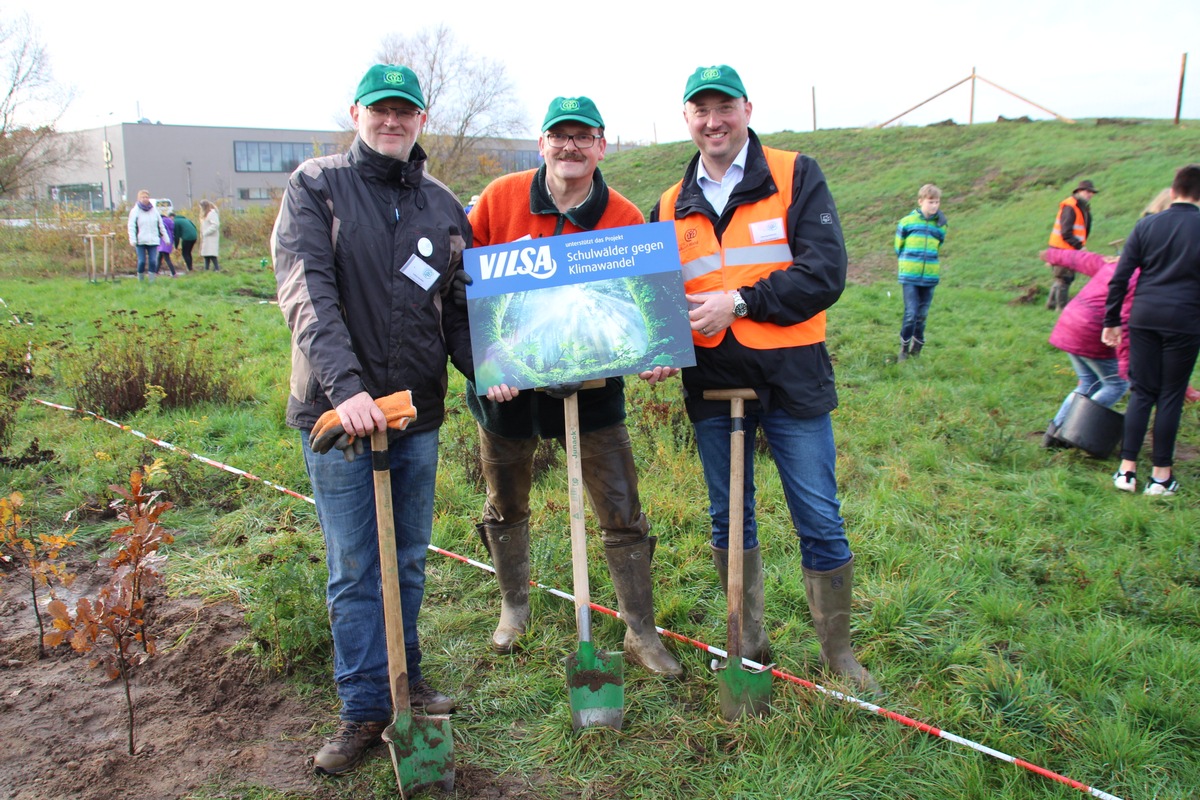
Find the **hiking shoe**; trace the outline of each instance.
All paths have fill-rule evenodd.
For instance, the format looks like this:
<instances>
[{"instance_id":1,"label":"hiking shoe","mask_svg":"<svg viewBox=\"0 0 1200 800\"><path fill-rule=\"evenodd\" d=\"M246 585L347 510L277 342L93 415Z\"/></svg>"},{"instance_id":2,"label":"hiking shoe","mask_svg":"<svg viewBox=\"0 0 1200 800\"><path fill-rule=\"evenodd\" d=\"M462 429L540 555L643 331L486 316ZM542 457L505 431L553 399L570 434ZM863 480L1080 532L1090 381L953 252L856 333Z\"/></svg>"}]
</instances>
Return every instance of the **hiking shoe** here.
<instances>
[{"instance_id":1,"label":"hiking shoe","mask_svg":"<svg viewBox=\"0 0 1200 800\"><path fill-rule=\"evenodd\" d=\"M1159 481L1152 476L1144 491L1144 495L1161 496L1173 496L1178 492L1179 488L1178 481L1172 476L1165 481Z\"/></svg>"},{"instance_id":2,"label":"hiking shoe","mask_svg":"<svg viewBox=\"0 0 1200 800\"><path fill-rule=\"evenodd\" d=\"M415 709L430 714L447 714L454 710L455 704L454 699L432 688L423 678L418 681L409 685L409 697L411 706Z\"/></svg>"},{"instance_id":3,"label":"hiking shoe","mask_svg":"<svg viewBox=\"0 0 1200 800\"><path fill-rule=\"evenodd\" d=\"M1133 471L1122 472L1118 470L1113 474L1113 482L1115 487L1119 490L1130 492L1136 491L1136 473Z\"/></svg>"},{"instance_id":4,"label":"hiking shoe","mask_svg":"<svg viewBox=\"0 0 1200 800\"><path fill-rule=\"evenodd\" d=\"M389 723L385 721L359 721L341 720L336 732L319 751L314 758L313 765L315 773L325 775L335 775L348 771L357 765L367 751L381 741L381 734Z\"/></svg>"}]
</instances>

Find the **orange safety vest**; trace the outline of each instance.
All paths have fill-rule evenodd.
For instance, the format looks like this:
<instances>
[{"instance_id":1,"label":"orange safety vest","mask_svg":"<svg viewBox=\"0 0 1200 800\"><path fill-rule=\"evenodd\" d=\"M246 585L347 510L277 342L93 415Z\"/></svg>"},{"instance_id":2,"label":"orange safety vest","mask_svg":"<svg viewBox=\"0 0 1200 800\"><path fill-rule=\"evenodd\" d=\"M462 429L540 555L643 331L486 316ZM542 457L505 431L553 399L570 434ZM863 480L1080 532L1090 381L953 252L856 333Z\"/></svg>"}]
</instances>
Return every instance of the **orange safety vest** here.
<instances>
[{"instance_id":1,"label":"orange safety vest","mask_svg":"<svg viewBox=\"0 0 1200 800\"><path fill-rule=\"evenodd\" d=\"M737 206L721 240L717 239L712 222L703 214L693 213L682 219L674 219L686 293L691 294L725 292L752 285L774 271L786 269L794 262L787 231L787 211L791 200L796 153L764 147L763 151L777 191L759 201ZM766 350L814 344L825 340L826 316L824 310L802 322L787 326L735 317L730 327L737 341L752 349ZM676 202L682 187L682 180L662 194L659 208L673 217ZM692 330L693 343L696 347L715 348L724 340L724 329L711 337Z\"/></svg>"},{"instance_id":2,"label":"orange safety vest","mask_svg":"<svg viewBox=\"0 0 1200 800\"><path fill-rule=\"evenodd\" d=\"M1063 238L1061 226L1062 211L1065 206L1072 206L1075 211L1075 218L1072 230L1074 237L1086 245L1087 232L1085 215L1078 204L1077 198L1073 195L1061 201L1049 241L1049 247L1064 249L1075 249Z\"/></svg>"}]
</instances>

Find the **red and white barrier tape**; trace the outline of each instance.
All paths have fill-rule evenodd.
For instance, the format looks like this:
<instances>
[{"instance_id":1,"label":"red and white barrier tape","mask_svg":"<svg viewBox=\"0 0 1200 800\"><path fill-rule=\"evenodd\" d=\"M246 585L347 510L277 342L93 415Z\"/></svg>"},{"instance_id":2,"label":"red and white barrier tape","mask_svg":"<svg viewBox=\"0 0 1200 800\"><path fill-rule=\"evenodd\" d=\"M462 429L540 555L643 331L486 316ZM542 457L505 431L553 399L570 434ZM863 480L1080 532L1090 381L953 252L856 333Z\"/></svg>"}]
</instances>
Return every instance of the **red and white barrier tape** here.
<instances>
[{"instance_id":1,"label":"red and white barrier tape","mask_svg":"<svg viewBox=\"0 0 1200 800\"><path fill-rule=\"evenodd\" d=\"M927 734L965 747L1019 767L1103 800L1123 800L1121 798L1026 761L925 723L897 713L847 694L798 677L774 667L771 671L773 676L856 706ZM92 417L168 449L185 454L194 459L236 475L260 482L276 490L307 502L316 504L312 498L268 481L245 471L196 454L91 412L35 398L38 403L50 407ZM657 626L656 630L661 634L721 658L727 658L727 651ZM430 544L427 549L485 571L495 573L492 566ZM573 603L574 595L531 580L530 585ZM620 615L617 611L593 602L589 606L595 611L620 619ZM761 670L765 665L743 657L744 665Z\"/></svg>"}]
</instances>

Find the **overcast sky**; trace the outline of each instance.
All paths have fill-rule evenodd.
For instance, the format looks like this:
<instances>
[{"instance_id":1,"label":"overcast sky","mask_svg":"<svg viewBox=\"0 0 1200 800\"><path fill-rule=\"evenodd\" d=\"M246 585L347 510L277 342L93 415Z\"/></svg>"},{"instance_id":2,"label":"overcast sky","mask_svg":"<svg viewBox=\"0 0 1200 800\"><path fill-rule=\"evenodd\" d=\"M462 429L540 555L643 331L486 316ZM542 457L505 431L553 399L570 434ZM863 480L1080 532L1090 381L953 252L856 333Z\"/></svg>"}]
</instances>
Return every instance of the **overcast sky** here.
<instances>
[{"instance_id":1,"label":"overcast sky","mask_svg":"<svg viewBox=\"0 0 1200 800\"><path fill-rule=\"evenodd\" d=\"M625 4L576 0L361 3L147 2L0 0L4 20L26 11L46 44L54 77L77 93L59 128L72 130L146 118L168 124L335 130L351 101L354 88L388 33L410 34L445 22L462 45L504 64L534 135L550 100L557 95L589 95L606 118L608 140L673 141L688 138L680 114L683 83L696 66L725 63L740 71L754 106L752 124L757 131L812 130L814 86L818 127L858 127L882 123L970 75L972 71L1047 109L1067 117L1174 117L1182 55L1192 49L1182 116L1200 120L1200 3L1195 0L952 0L918 3L835 0L817 5L800 0ZM1052 116L980 82L975 97L975 121L1026 115L1039 119ZM902 123L919 125L951 118L966 123L970 112L970 84L964 84L905 117Z\"/></svg>"}]
</instances>

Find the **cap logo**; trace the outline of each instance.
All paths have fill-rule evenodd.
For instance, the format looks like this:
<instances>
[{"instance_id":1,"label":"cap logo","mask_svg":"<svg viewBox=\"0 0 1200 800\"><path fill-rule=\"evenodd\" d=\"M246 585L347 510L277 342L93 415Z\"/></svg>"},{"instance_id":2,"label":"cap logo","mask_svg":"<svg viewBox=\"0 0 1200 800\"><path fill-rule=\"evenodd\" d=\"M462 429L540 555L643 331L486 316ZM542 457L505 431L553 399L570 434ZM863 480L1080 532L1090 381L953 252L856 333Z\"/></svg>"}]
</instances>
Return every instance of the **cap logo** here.
<instances>
[{"instance_id":1,"label":"cap logo","mask_svg":"<svg viewBox=\"0 0 1200 800\"><path fill-rule=\"evenodd\" d=\"M405 80L403 73L396 71L391 71L386 73L384 79L386 83L396 85L403 84Z\"/></svg>"},{"instance_id":2,"label":"cap logo","mask_svg":"<svg viewBox=\"0 0 1200 800\"><path fill-rule=\"evenodd\" d=\"M707 81L715 80L721 77L721 71L716 68L707 68L701 74L701 79Z\"/></svg>"},{"instance_id":3,"label":"cap logo","mask_svg":"<svg viewBox=\"0 0 1200 800\"><path fill-rule=\"evenodd\" d=\"M578 110L580 105L577 99L565 99L561 104L561 110L566 111L573 111Z\"/></svg>"}]
</instances>

